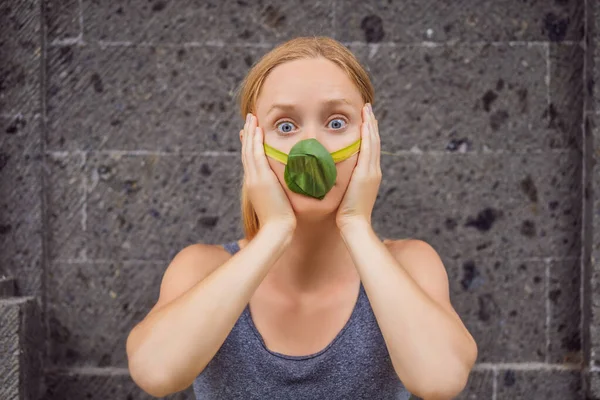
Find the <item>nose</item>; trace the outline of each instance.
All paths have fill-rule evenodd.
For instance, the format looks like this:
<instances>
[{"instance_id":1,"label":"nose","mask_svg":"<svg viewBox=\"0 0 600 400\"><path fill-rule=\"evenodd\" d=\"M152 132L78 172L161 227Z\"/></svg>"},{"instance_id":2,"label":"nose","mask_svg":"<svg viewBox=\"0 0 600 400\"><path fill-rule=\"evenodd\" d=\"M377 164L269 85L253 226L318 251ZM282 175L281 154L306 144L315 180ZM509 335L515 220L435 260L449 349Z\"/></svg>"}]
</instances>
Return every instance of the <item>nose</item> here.
<instances>
[{"instance_id":1,"label":"nose","mask_svg":"<svg viewBox=\"0 0 600 400\"><path fill-rule=\"evenodd\" d=\"M320 142L322 143L323 136L322 135L322 130L319 125L314 123L310 123L305 125L303 130L302 133L302 138L300 139L315 139Z\"/></svg>"}]
</instances>

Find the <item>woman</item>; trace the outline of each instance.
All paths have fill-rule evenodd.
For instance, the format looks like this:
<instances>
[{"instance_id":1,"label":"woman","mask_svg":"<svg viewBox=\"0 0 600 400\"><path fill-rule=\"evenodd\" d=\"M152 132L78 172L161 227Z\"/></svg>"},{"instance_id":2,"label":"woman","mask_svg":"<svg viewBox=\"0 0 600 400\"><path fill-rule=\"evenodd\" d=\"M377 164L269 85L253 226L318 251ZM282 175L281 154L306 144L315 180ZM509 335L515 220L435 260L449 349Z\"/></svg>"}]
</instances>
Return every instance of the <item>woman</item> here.
<instances>
[{"instance_id":1,"label":"woman","mask_svg":"<svg viewBox=\"0 0 600 400\"><path fill-rule=\"evenodd\" d=\"M254 66L242 84L240 94L241 112L248 119L240 133L244 174L241 205L246 238L222 245L193 244L178 253L165 272L157 304L130 334L126 345L132 379L149 394L162 396L185 389L192 384L198 399L408 399L411 393L428 400L454 398L464 387L477 356L477 346L450 303L448 281L444 266L435 250L423 241L407 239L381 242L371 228L371 214L381 180L379 132L372 110L373 88L368 76L351 52L338 42L326 37L295 38L270 51Z\"/></svg>"}]
</instances>

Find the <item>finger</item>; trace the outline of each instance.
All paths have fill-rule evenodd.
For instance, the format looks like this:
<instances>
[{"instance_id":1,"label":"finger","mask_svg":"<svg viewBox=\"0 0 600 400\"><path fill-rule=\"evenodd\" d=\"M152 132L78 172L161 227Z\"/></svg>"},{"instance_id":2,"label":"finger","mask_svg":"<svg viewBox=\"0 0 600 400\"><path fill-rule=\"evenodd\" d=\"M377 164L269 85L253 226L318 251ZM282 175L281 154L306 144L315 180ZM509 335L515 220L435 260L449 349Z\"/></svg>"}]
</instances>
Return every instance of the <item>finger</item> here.
<instances>
[{"instance_id":1,"label":"finger","mask_svg":"<svg viewBox=\"0 0 600 400\"><path fill-rule=\"evenodd\" d=\"M246 132L246 128L248 124L248 122L249 118L247 114L244 124L244 125L240 133L242 147L241 154L242 163L244 168L244 172L246 169L246 140L247 136Z\"/></svg>"},{"instance_id":2,"label":"finger","mask_svg":"<svg viewBox=\"0 0 600 400\"><path fill-rule=\"evenodd\" d=\"M375 121L375 138L377 150L376 155L377 160L376 162L376 166L378 169L378 171L381 171L381 144L380 133L378 127L378 122L375 118L374 123Z\"/></svg>"},{"instance_id":3,"label":"finger","mask_svg":"<svg viewBox=\"0 0 600 400\"><path fill-rule=\"evenodd\" d=\"M253 158L253 130L252 128L254 116L251 115L246 127L246 133L245 131L246 139L246 153L245 151L247 173L249 179L255 179L256 175L256 171L255 164Z\"/></svg>"},{"instance_id":4,"label":"finger","mask_svg":"<svg viewBox=\"0 0 600 400\"><path fill-rule=\"evenodd\" d=\"M246 171L247 170L245 156L245 142L246 136L244 131L245 131L243 128L241 131L240 129L240 134L242 145L241 157L242 161L244 174L243 175L242 185L244 186L247 178L245 170Z\"/></svg>"},{"instance_id":5,"label":"finger","mask_svg":"<svg viewBox=\"0 0 600 400\"><path fill-rule=\"evenodd\" d=\"M257 173L262 173L266 172L266 170L270 168L268 164L264 150L264 137L263 133L262 128L256 126L254 137L254 157L257 169Z\"/></svg>"},{"instance_id":6,"label":"finger","mask_svg":"<svg viewBox=\"0 0 600 400\"><path fill-rule=\"evenodd\" d=\"M369 169L374 171L376 157L375 152L376 149L374 141L374 134L373 117L371 109L370 104L369 104L367 112L368 116L368 123L367 121L368 128L368 132L369 150L370 148L369 157Z\"/></svg>"},{"instance_id":7,"label":"finger","mask_svg":"<svg viewBox=\"0 0 600 400\"><path fill-rule=\"evenodd\" d=\"M379 144L377 136L377 130L375 117L371 105L370 110L370 124L369 122L370 127L371 145L372 150L371 155L371 165L374 171L378 171L378 162L379 162L378 158L380 150L379 149Z\"/></svg>"},{"instance_id":8,"label":"finger","mask_svg":"<svg viewBox=\"0 0 600 400\"><path fill-rule=\"evenodd\" d=\"M249 115L247 115L241 135L242 135L242 160L244 168L244 172L246 173L247 169L247 128L249 120Z\"/></svg>"},{"instance_id":9,"label":"finger","mask_svg":"<svg viewBox=\"0 0 600 400\"><path fill-rule=\"evenodd\" d=\"M241 152L240 156L244 169L245 169L244 150L245 150L244 141L244 134L243 136L244 129L241 129L239 133L240 137L241 145Z\"/></svg>"},{"instance_id":10,"label":"finger","mask_svg":"<svg viewBox=\"0 0 600 400\"><path fill-rule=\"evenodd\" d=\"M361 146L358 163L357 167L364 168L369 167L369 159L370 145L369 141L368 112L366 105L363 109L363 123L361 127Z\"/></svg>"}]
</instances>

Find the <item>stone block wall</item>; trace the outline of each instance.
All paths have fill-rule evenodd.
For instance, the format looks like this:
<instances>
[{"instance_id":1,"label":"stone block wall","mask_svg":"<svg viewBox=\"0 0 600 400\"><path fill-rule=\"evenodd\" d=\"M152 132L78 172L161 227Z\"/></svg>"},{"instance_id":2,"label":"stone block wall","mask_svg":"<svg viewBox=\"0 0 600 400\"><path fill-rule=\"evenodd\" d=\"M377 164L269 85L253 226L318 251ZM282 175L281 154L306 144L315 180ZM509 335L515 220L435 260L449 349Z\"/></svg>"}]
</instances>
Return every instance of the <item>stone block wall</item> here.
<instances>
[{"instance_id":1,"label":"stone block wall","mask_svg":"<svg viewBox=\"0 0 600 400\"><path fill-rule=\"evenodd\" d=\"M440 253L449 274L453 304L479 343L479 359L462 399L600 399L600 180L597 117L597 34L596 0L509 1L435 0L377 1L163 1L102 2L87 0L6 0L0 6L0 275L16 279L5 317L37 304L44 329L39 363L43 374L40 396L49 399L148 399L129 378L124 350L126 335L155 302L162 274L172 257L183 247L194 242L221 243L241 238L239 195L242 170L238 132L242 125L233 93L252 64L281 41L300 35L329 35L347 45L367 68L376 87L375 113L380 123L382 158L383 181L373 215L374 229L384 238L414 237L427 241ZM4 332L0 343L18 339L19 324ZM171 398L192 398L189 390Z\"/></svg>"}]
</instances>

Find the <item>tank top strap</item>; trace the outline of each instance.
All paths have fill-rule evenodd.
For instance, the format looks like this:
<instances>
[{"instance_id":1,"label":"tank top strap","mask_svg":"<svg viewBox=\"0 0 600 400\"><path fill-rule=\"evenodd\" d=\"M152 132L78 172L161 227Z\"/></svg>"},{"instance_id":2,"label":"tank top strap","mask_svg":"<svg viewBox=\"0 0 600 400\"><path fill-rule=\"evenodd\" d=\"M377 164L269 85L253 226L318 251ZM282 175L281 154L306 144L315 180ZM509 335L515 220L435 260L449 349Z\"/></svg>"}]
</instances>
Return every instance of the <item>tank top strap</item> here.
<instances>
[{"instance_id":1,"label":"tank top strap","mask_svg":"<svg viewBox=\"0 0 600 400\"><path fill-rule=\"evenodd\" d=\"M231 255L233 255L239 251L240 249L239 245L237 241L233 241L231 242L230 242L223 244L223 246L227 252L228 251Z\"/></svg>"}]
</instances>

